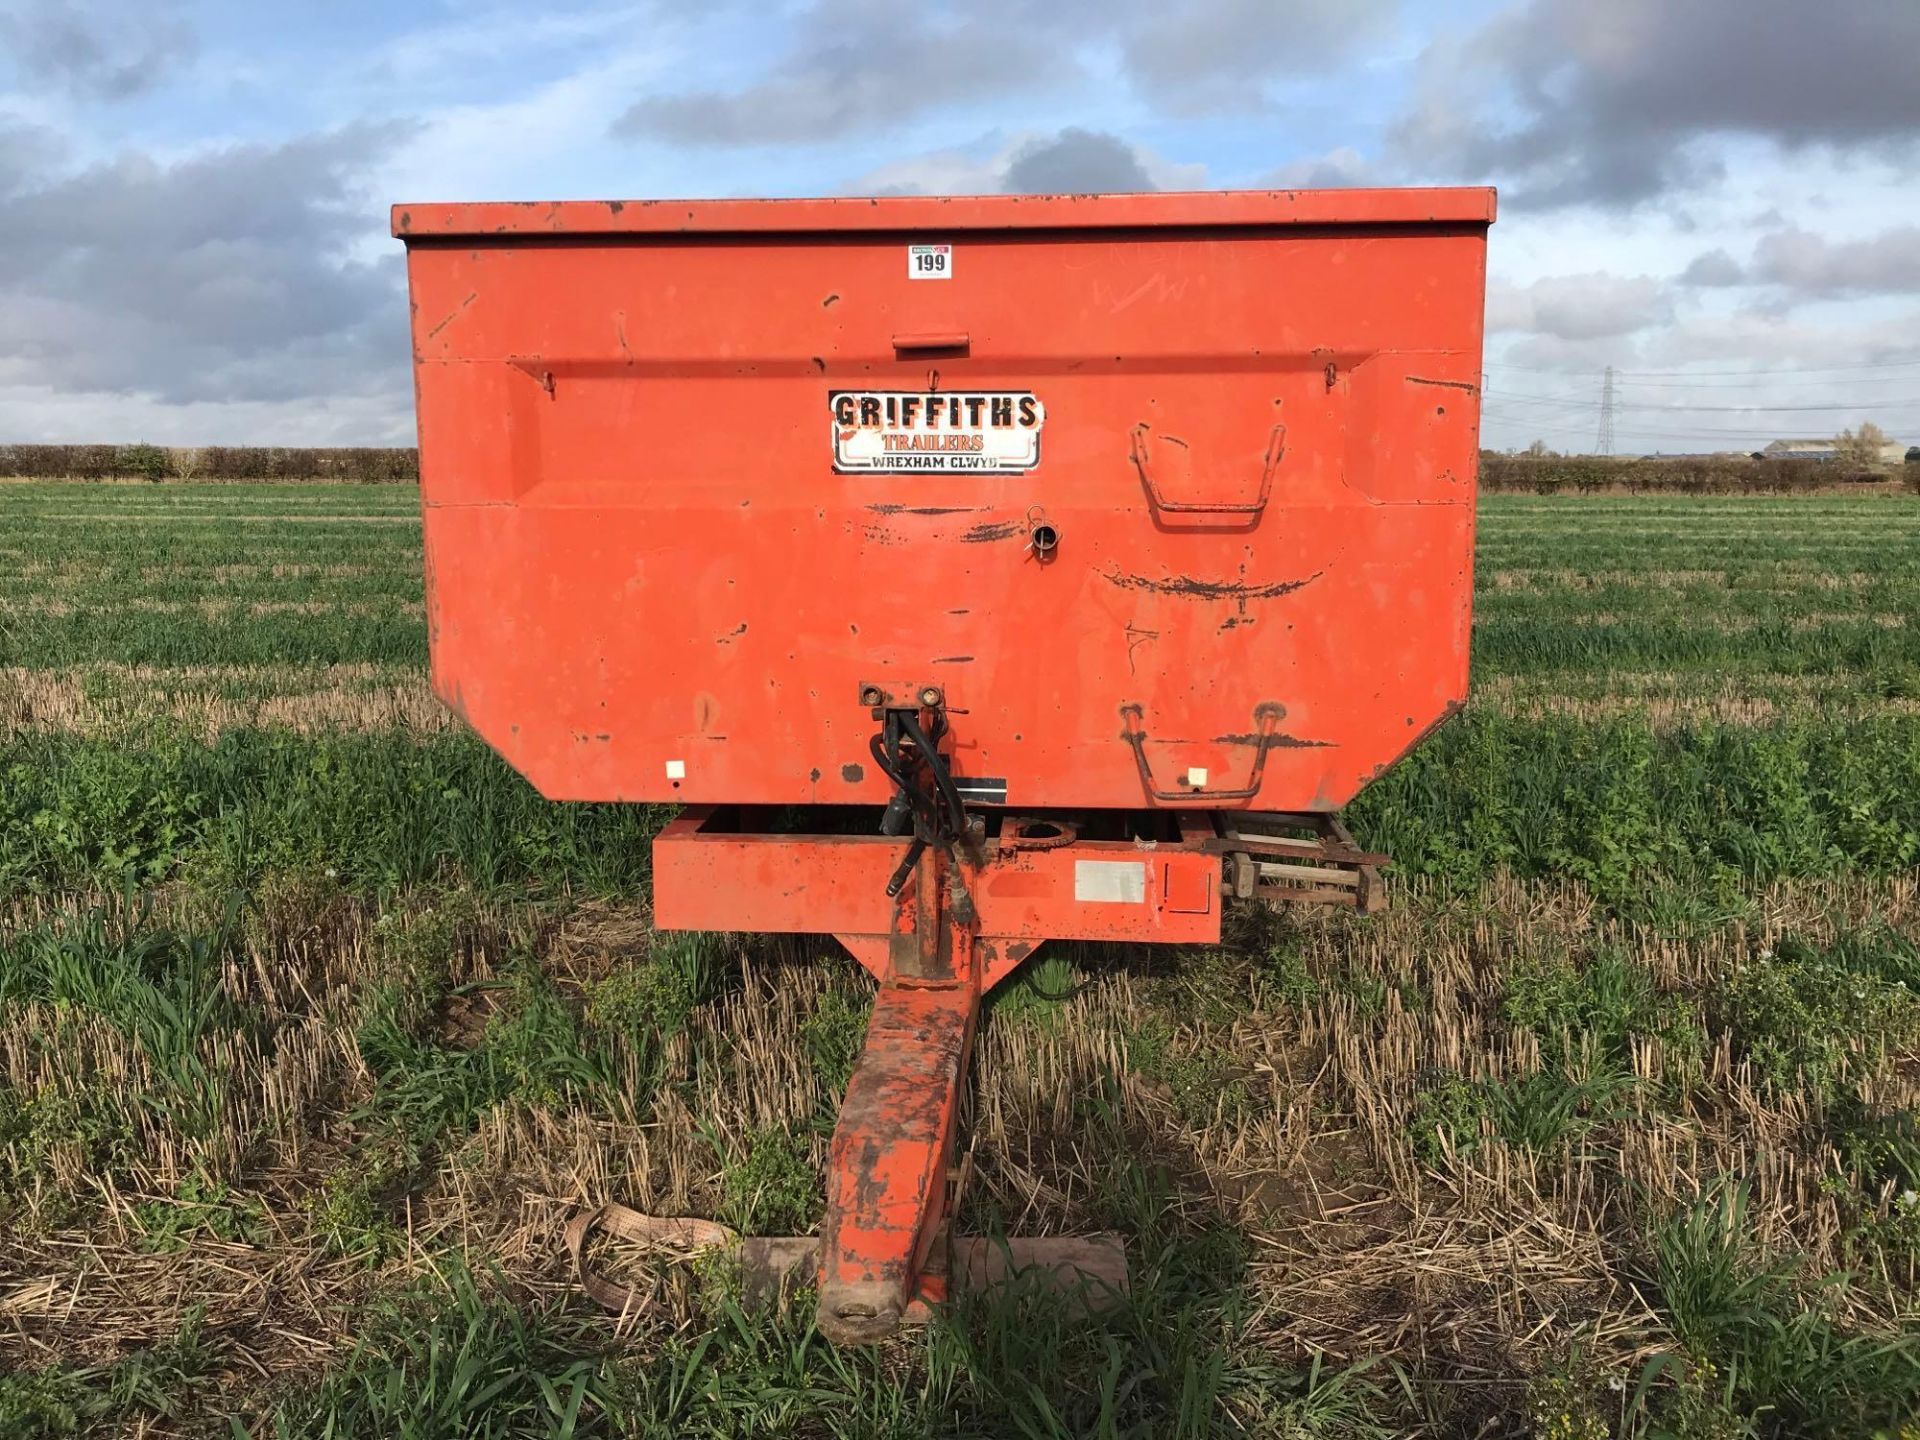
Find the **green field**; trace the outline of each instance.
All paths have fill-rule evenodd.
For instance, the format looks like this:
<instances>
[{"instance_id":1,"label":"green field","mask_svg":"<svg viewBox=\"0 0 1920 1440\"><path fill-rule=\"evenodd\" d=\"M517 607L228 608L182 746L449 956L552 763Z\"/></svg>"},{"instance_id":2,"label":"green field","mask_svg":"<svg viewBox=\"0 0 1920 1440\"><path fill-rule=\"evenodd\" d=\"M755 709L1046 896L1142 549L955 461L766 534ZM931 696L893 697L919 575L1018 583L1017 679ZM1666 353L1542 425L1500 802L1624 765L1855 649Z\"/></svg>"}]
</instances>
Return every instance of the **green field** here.
<instances>
[{"instance_id":1,"label":"green field","mask_svg":"<svg viewBox=\"0 0 1920 1440\"><path fill-rule=\"evenodd\" d=\"M543 803L427 694L416 495L405 487L0 484L0 1435L1210 1435L1870 1436L1920 1421L1920 503L1911 496L1483 499L1472 707L1353 807L1357 838L1396 857L1393 910L1380 917L1243 913L1218 951L1058 946L992 1000L978 1055L966 1229L1126 1233L1136 1280L1130 1307L1091 1325L1020 1293L871 1351L835 1351L811 1333L805 1300L773 1315L742 1311L722 1272L660 1277L649 1309L615 1323L573 1293L558 1237L577 1208L606 1199L783 1234L817 1221L827 1136L861 1036L872 983L828 940L651 935L647 843L666 811Z\"/></svg>"}]
</instances>

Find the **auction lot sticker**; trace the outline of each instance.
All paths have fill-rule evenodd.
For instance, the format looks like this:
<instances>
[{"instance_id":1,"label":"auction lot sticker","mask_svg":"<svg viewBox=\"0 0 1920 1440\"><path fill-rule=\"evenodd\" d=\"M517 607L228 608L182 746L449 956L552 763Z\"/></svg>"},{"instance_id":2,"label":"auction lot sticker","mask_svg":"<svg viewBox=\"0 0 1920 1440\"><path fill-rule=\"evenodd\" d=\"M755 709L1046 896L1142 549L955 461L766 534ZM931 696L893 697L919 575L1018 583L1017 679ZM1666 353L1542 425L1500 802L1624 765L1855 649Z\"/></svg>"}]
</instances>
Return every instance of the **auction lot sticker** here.
<instances>
[{"instance_id":1,"label":"auction lot sticker","mask_svg":"<svg viewBox=\"0 0 1920 1440\"><path fill-rule=\"evenodd\" d=\"M953 247L949 244L910 244L908 248L908 278L918 280L940 280L951 279L953 272Z\"/></svg>"},{"instance_id":2,"label":"auction lot sticker","mask_svg":"<svg viewBox=\"0 0 1920 1440\"><path fill-rule=\"evenodd\" d=\"M917 391L830 391L834 471L842 473L925 471L1020 474L1038 465L1045 411L1038 397L1030 391Z\"/></svg>"}]
</instances>

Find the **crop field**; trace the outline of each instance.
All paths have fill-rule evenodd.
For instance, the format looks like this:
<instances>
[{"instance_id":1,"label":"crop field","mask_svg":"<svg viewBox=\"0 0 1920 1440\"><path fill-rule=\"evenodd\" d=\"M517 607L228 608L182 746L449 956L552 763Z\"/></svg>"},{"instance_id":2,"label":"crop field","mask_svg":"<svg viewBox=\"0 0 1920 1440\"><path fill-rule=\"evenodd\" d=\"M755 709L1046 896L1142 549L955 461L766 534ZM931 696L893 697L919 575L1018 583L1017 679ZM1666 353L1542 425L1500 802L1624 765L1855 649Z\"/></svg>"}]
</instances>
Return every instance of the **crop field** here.
<instances>
[{"instance_id":1,"label":"crop field","mask_svg":"<svg viewBox=\"0 0 1920 1440\"><path fill-rule=\"evenodd\" d=\"M647 849L665 810L545 804L437 706L426 687L417 500L411 487L0 484L0 1435L713 1436L1888 1436L1920 1434L1920 502L1909 495L1484 497L1471 707L1352 807L1359 842L1396 857L1386 915L1239 913L1219 950L1051 946L991 1001L976 1060L966 1230L1126 1234L1135 1283L1127 1306L1090 1323L1045 1294L1015 1292L872 1350L833 1350L810 1330L811 1304L748 1309L722 1267L650 1275L610 1251L653 1299L617 1321L576 1293L560 1242L568 1217L605 1199L773 1234L817 1222L826 1145L873 987L829 939L653 935Z\"/></svg>"}]
</instances>

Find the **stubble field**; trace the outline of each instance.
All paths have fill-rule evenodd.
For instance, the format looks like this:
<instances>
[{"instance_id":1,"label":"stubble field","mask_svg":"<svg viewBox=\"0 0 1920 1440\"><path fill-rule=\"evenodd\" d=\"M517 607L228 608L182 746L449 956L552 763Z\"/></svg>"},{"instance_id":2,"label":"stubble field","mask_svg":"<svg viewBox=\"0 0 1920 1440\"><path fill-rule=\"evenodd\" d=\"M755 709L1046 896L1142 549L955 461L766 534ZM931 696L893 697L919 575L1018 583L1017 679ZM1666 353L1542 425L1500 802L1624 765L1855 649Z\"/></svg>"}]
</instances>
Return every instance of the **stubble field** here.
<instances>
[{"instance_id":1,"label":"stubble field","mask_svg":"<svg viewBox=\"0 0 1920 1440\"><path fill-rule=\"evenodd\" d=\"M860 1039L872 983L828 940L651 934L647 844L666 811L546 805L442 712L425 688L417 496L408 487L0 484L0 1434L673 1435L1897 1435L1920 1404L1920 506L1909 497L1483 498L1472 707L1349 813L1360 843L1397 857L1386 916L1241 914L1218 951L1052 946L992 1002L977 1058L968 1229L1128 1235L1134 1300L1094 1326L1024 1293L871 1351L835 1351L810 1332L805 1301L771 1316L742 1310L722 1273L661 1280L646 1311L616 1323L573 1293L559 1241L567 1217L602 1199L789 1234L817 1220L827 1136Z\"/></svg>"}]
</instances>

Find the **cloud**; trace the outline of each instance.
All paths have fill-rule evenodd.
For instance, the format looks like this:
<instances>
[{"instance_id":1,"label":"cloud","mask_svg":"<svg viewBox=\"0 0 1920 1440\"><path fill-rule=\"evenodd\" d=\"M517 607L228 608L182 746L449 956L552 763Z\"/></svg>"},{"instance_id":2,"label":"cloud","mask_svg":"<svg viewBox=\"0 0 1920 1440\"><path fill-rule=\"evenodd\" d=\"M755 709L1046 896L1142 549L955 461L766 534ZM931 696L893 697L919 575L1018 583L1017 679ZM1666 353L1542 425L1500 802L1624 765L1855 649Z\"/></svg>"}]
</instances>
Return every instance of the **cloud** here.
<instances>
[{"instance_id":1,"label":"cloud","mask_svg":"<svg viewBox=\"0 0 1920 1440\"><path fill-rule=\"evenodd\" d=\"M1072 72L1075 63L1055 46L1029 41L1018 4L992 3L967 10L886 0L819 0L799 23L804 33L800 43L759 80L739 90L648 97L633 104L614 124L615 134L649 135L682 144L747 145L817 142L892 127L926 111L961 102L977 103Z\"/></svg>"},{"instance_id":2,"label":"cloud","mask_svg":"<svg viewBox=\"0 0 1920 1440\"><path fill-rule=\"evenodd\" d=\"M368 264L347 258L374 216L360 179L401 134L395 126L357 125L276 145L238 145L166 164L138 152L70 175L44 177L0 201L0 337L0 383L141 396L172 403L366 395L388 387L406 397L406 304L396 255Z\"/></svg>"},{"instance_id":3,"label":"cloud","mask_svg":"<svg viewBox=\"0 0 1920 1440\"><path fill-rule=\"evenodd\" d=\"M1522 331L1570 342L1585 342L1627 335L1672 319L1672 306L1664 283L1651 276L1621 276L1600 272L1541 278L1524 287L1493 281L1488 287L1487 328L1491 331Z\"/></svg>"},{"instance_id":4,"label":"cloud","mask_svg":"<svg viewBox=\"0 0 1920 1440\"><path fill-rule=\"evenodd\" d=\"M1746 282L1746 274L1742 266L1722 247L1697 255L1680 275L1680 282L1687 285L1707 288L1737 286Z\"/></svg>"},{"instance_id":5,"label":"cloud","mask_svg":"<svg viewBox=\"0 0 1920 1440\"><path fill-rule=\"evenodd\" d=\"M1861 239L1833 240L1797 226L1781 225L1775 216L1776 228L1757 239L1750 264L1742 266L1723 247L1698 255L1678 277L1683 284L1700 287L1769 286L1786 293L1769 303L1769 313L1778 313L1782 304L1801 299L1832 299L1920 292L1920 226L1907 225Z\"/></svg>"},{"instance_id":6,"label":"cloud","mask_svg":"<svg viewBox=\"0 0 1920 1440\"><path fill-rule=\"evenodd\" d=\"M15 194L32 183L34 178L64 155L66 147L56 133L45 127L0 117L0 197Z\"/></svg>"},{"instance_id":7,"label":"cloud","mask_svg":"<svg viewBox=\"0 0 1920 1440\"><path fill-rule=\"evenodd\" d=\"M1920 226L1909 225L1861 240L1833 241L1795 227L1767 234L1757 242L1750 277L1757 282L1782 286L1814 296L1835 297L1920 291Z\"/></svg>"},{"instance_id":8,"label":"cloud","mask_svg":"<svg viewBox=\"0 0 1920 1440\"><path fill-rule=\"evenodd\" d=\"M1709 363L1722 368L1732 359L1759 372L1782 367L1825 369L1920 361L1920 309L1910 305L1904 308L1889 307L1869 321L1786 315L1757 309L1740 309L1727 314L1702 313L1672 327L1660 337L1660 368ZM1774 382L1780 389L1757 390L1729 397L1785 404L1804 398L1804 389L1789 379Z\"/></svg>"},{"instance_id":9,"label":"cloud","mask_svg":"<svg viewBox=\"0 0 1920 1440\"><path fill-rule=\"evenodd\" d=\"M1352 188L1378 183L1375 165L1351 147L1339 147L1324 154L1291 162L1274 171L1261 182L1263 186L1280 189Z\"/></svg>"},{"instance_id":10,"label":"cloud","mask_svg":"<svg viewBox=\"0 0 1920 1440\"><path fill-rule=\"evenodd\" d=\"M1334 6L1320 0L1191 0L1184 4L1149 4L1121 31L1121 52L1128 74L1142 96L1167 109L1187 114L1257 108L1267 82L1280 73L1311 73L1350 56L1391 29L1400 7L1396 0L1349 0Z\"/></svg>"},{"instance_id":11,"label":"cloud","mask_svg":"<svg viewBox=\"0 0 1920 1440\"><path fill-rule=\"evenodd\" d=\"M1472 178L1505 177L1513 206L1633 205L1675 189L1708 183L1725 171L1706 141L1729 136L1753 137L1787 147L1871 148L1911 158L1920 129L1920 87L1912 82L1912 57L1920 51L1920 7L1909 0L1861 0L1821 6L1801 0L1621 0L1527 0L1469 35L1438 42L1423 59L1420 97L1394 128L1393 145L1409 162Z\"/></svg>"},{"instance_id":12,"label":"cloud","mask_svg":"<svg viewBox=\"0 0 1920 1440\"><path fill-rule=\"evenodd\" d=\"M1029 142L1015 154L1007 167L1001 188L1009 192L1034 194L1101 191L1148 191L1158 188L1149 177L1137 150L1114 135L1069 127L1050 140Z\"/></svg>"},{"instance_id":13,"label":"cloud","mask_svg":"<svg viewBox=\"0 0 1920 1440\"><path fill-rule=\"evenodd\" d=\"M196 53L196 33L165 0L14 0L0 9L0 50L9 54L22 83L33 88L62 88L82 97L112 100L127 98L148 90Z\"/></svg>"},{"instance_id":14,"label":"cloud","mask_svg":"<svg viewBox=\"0 0 1920 1440\"><path fill-rule=\"evenodd\" d=\"M1284 76L1319 75L1389 29L1401 0L1352 0L1334 7L1317 0L1193 0L1172 8L1156 0L816 0L793 20L798 41L757 79L742 87L648 96L630 106L613 126L616 135L653 137L681 144L744 146L812 143L888 131L939 109L985 106L1011 95L1043 92L1058 96L1110 68L1114 56L1135 93L1156 110L1186 114L1258 108L1266 103L1269 82Z\"/></svg>"},{"instance_id":15,"label":"cloud","mask_svg":"<svg viewBox=\"0 0 1920 1440\"><path fill-rule=\"evenodd\" d=\"M1139 191L1204 188L1208 179L1205 165L1172 162L1146 146L1134 145L1110 133L1070 127L1058 132L1020 134L1005 140L985 136L975 147L943 149L884 165L866 173L846 188L848 193L867 195L1031 193L1082 193L1094 190Z\"/></svg>"}]
</instances>

